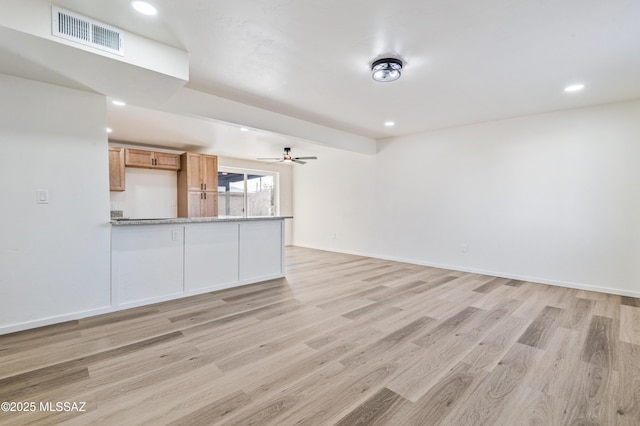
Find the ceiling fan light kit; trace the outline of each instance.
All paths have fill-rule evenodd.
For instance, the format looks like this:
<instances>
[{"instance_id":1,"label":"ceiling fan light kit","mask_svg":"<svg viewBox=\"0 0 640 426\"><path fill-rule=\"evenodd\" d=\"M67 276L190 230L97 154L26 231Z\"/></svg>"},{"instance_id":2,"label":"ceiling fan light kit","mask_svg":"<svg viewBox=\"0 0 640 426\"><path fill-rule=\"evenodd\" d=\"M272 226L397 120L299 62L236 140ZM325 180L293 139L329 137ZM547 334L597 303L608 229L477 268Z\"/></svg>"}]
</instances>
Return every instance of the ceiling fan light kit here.
<instances>
[{"instance_id":1,"label":"ceiling fan light kit","mask_svg":"<svg viewBox=\"0 0 640 426\"><path fill-rule=\"evenodd\" d=\"M306 161L301 160L314 160L318 158L316 156L302 157L292 157L290 154L291 148L285 146L284 153L282 157L268 158L258 158L258 160L275 160L268 164L281 163L291 163L306 164Z\"/></svg>"},{"instance_id":2,"label":"ceiling fan light kit","mask_svg":"<svg viewBox=\"0 0 640 426\"><path fill-rule=\"evenodd\" d=\"M371 65L372 74L372 78L376 81L383 82L387 82L394 81L400 78L403 65L403 61L399 59L395 58L382 58L374 61Z\"/></svg>"}]
</instances>

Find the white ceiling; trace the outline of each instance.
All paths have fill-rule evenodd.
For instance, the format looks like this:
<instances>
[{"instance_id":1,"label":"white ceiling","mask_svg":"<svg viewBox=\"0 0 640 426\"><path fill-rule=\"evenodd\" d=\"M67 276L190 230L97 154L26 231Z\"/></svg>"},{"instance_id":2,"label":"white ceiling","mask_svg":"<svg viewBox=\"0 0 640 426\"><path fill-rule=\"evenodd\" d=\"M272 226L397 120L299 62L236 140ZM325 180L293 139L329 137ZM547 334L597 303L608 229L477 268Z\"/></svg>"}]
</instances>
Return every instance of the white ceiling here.
<instances>
[{"instance_id":1,"label":"white ceiling","mask_svg":"<svg viewBox=\"0 0 640 426\"><path fill-rule=\"evenodd\" d=\"M285 147L290 147L295 156L313 155L313 145L307 141L275 133L253 128L241 131L241 127L222 122L196 117L186 116L128 105L124 108L108 104L109 126L117 131L112 134L111 140L122 143L133 142L140 145L158 146L186 151L211 153L220 156L250 159L279 156Z\"/></svg>"},{"instance_id":2,"label":"white ceiling","mask_svg":"<svg viewBox=\"0 0 640 426\"><path fill-rule=\"evenodd\" d=\"M129 0L57 0L56 4L143 36L186 50L190 56L189 88L361 136L376 139L510 117L640 98L640 2L636 0L565 0L561 1L465 0L325 0L321 1L269 0L150 0L160 11L156 17L143 17L132 10ZM133 109L129 112L111 111L110 122L119 139L134 137L153 144L152 131L136 125L138 113L148 116L152 112ZM397 55L407 62L400 81L377 84L370 77L369 63L384 55ZM210 125L219 133L222 123L200 123L190 134L183 125L171 131L174 119L165 117L150 122L163 123L159 138L173 131L185 145L197 144ZM584 92L564 94L563 87L578 82L586 84ZM398 123L392 129L383 126L388 119ZM130 128L115 130L116 124Z\"/></svg>"}]
</instances>

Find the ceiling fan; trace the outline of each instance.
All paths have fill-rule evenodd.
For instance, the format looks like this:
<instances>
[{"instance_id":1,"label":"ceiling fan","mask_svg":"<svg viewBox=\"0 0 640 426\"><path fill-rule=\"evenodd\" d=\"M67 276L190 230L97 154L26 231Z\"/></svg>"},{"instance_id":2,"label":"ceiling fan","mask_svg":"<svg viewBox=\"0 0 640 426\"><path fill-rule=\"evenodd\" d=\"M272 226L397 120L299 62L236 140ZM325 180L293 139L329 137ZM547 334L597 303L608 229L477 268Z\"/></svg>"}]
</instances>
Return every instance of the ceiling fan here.
<instances>
[{"instance_id":1,"label":"ceiling fan","mask_svg":"<svg viewBox=\"0 0 640 426\"><path fill-rule=\"evenodd\" d=\"M304 157L291 157L290 152L291 148L285 146L284 153L282 157L268 158L258 158L258 160L276 160L269 164L278 163L289 163L294 162L300 164L306 164L306 161L301 160L314 160L318 158L316 156Z\"/></svg>"}]
</instances>

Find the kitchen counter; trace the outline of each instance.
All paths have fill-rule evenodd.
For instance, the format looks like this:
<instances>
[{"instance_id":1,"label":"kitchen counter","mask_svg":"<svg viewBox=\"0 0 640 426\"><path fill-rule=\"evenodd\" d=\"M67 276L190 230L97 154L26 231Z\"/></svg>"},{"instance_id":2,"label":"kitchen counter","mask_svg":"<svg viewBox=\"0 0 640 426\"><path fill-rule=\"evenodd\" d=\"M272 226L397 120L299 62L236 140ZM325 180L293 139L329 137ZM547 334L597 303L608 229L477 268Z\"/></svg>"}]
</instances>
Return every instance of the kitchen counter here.
<instances>
[{"instance_id":1,"label":"kitchen counter","mask_svg":"<svg viewBox=\"0 0 640 426\"><path fill-rule=\"evenodd\" d=\"M124 309L246 284L284 277L284 223L290 216L280 217L247 217L176 218L156 219L120 219L111 221L111 267L111 300L114 309Z\"/></svg>"},{"instance_id":2,"label":"kitchen counter","mask_svg":"<svg viewBox=\"0 0 640 426\"><path fill-rule=\"evenodd\" d=\"M225 217L205 217L183 218L172 218L132 219L112 219L110 224L117 226L144 225L171 224L207 223L216 222L238 222L251 221L274 220L292 219L292 216L259 216L251 217L227 216Z\"/></svg>"}]
</instances>

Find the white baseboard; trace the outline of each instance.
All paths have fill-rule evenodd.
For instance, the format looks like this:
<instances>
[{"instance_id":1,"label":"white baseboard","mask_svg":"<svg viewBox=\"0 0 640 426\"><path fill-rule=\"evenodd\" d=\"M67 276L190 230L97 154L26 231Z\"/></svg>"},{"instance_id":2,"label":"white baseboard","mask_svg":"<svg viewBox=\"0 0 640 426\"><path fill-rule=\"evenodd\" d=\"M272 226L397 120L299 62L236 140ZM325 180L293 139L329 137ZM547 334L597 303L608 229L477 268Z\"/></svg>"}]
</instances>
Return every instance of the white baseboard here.
<instances>
[{"instance_id":1,"label":"white baseboard","mask_svg":"<svg viewBox=\"0 0 640 426\"><path fill-rule=\"evenodd\" d=\"M0 335L12 333L26 330L85 318L94 316L153 304L211 292L235 287L253 284L274 279L283 278L283 274L277 274L261 277L257 281L255 279L221 285L179 293L172 294L148 299L144 299L101 308L57 316L0 327Z\"/></svg>"},{"instance_id":2,"label":"white baseboard","mask_svg":"<svg viewBox=\"0 0 640 426\"><path fill-rule=\"evenodd\" d=\"M269 275L262 277L260 277L258 281L254 279L228 283L226 284L221 284L203 288L185 291L184 297L207 293L248 285L255 284L276 279L283 278L286 276L282 274L276 274L274 275Z\"/></svg>"},{"instance_id":3,"label":"white baseboard","mask_svg":"<svg viewBox=\"0 0 640 426\"><path fill-rule=\"evenodd\" d=\"M174 293L157 297L145 299L136 300L116 305L113 306L113 311L117 311L150 305L167 301L177 299L188 296L182 292L178 293Z\"/></svg>"},{"instance_id":4,"label":"white baseboard","mask_svg":"<svg viewBox=\"0 0 640 426\"><path fill-rule=\"evenodd\" d=\"M41 319L0 327L0 335L7 334L50 325L76 320L112 312L118 310L111 306L109 306L91 310L81 311L73 313Z\"/></svg>"},{"instance_id":5,"label":"white baseboard","mask_svg":"<svg viewBox=\"0 0 640 426\"><path fill-rule=\"evenodd\" d=\"M294 246L325 251L329 251L372 258L387 260L417 265L485 275L513 279L530 282L570 288L637 298L640 298L640 291L632 291L608 287L602 287L584 284L523 275L472 268L456 265L441 264L433 262L428 262L412 259L408 259L396 257L376 255L370 253L366 253L353 251L331 249L298 244L294 244Z\"/></svg>"}]
</instances>

